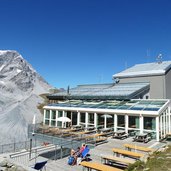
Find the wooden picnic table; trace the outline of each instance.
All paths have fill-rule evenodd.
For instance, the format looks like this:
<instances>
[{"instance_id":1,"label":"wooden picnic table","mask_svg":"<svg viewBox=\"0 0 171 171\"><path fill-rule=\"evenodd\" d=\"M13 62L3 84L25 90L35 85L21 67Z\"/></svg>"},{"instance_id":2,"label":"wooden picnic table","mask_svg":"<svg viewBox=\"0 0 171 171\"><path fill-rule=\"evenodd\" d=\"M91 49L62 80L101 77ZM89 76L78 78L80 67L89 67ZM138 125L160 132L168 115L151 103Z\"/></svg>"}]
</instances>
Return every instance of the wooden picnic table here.
<instances>
[{"instance_id":1,"label":"wooden picnic table","mask_svg":"<svg viewBox=\"0 0 171 171\"><path fill-rule=\"evenodd\" d=\"M136 162L133 160L122 158L114 156L111 156L103 155L102 154L101 159L105 160L105 162L106 164L106 161L110 161L123 164L126 165L132 164Z\"/></svg>"},{"instance_id":2,"label":"wooden picnic table","mask_svg":"<svg viewBox=\"0 0 171 171\"><path fill-rule=\"evenodd\" d=\"M94 169L92 170L103 171L123 171L123 170L113 167L99 163L93 162L88 162L84 161L80 163L82 166L91 170Z\"/></svg>"},{"instance_id":3,"label":"wooden picnic table","mask_svg":"<svg viewBox=\"0 0 171 171\"><path fill-rule=\"evenodd\" d=\"M128 150L131 149L129 150L133 149L146 152L153 152L154 150L154 149L140 146L138 146L134 144L135 145L131 144L124 144L124 147L128 149Z\"/></svg>"},{"instance_id":4,"label":"wooden picnic table","mask_svg":"<svg viewBox=\"0 0 171 171\"><path fill-rule=\"evenodd\" d=\"M137 159L139 159L145 155L141 153L138 153L134 152L121 149L113 148L112 151L117 154L119 154L130 157Z\"/></svg>"}]
</instances>

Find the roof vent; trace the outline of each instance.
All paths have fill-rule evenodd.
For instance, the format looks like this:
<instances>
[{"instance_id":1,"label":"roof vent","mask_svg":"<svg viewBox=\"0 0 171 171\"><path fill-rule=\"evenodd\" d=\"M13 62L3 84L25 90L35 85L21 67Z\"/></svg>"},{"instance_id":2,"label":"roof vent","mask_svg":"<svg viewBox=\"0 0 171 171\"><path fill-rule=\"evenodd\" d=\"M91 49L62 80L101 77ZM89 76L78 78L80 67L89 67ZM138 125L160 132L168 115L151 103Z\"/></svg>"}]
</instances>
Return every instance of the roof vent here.
<instances>
[{"instance_id":1,"label":"roof vent","mask_svg":"<svg viewBox=\"0 0 171 171\"><path fill-rule=\"evenodd\" d=\"M157 63L160 64L162 63L162 54L159 54L156 59Z\"/></svg>"},{"instance_id":2,"label":"roof vent","mask_svg":"<svg viewBox=\"0 0 171 171\"><path fill-rule=\"evenodd\" d=\"M114 83L117 84L118 84L120 80L118 79L120 78L114 78Z\"/></svg>"}]
</instances>

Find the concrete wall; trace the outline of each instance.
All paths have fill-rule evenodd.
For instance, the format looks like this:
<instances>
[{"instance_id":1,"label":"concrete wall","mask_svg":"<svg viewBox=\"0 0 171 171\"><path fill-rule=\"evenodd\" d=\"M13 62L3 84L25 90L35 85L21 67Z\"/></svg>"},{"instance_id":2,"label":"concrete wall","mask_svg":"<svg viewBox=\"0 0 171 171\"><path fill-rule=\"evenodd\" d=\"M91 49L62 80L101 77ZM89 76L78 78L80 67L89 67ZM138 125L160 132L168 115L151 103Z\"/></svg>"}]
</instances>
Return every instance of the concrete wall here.
<instances>
[{"instance_id":1,"label":"concrete wall","mask_svg":"<svg viewBox=\"0 0 171 171\"><path fill-rule=\"evenodd\" d=\"M165 80L166 88L166 97L167 99L171 99L171 70L166 74L165 78L166 76L166 82Z\"/></svg>"},{"instance_id":2,"label":"concrete wall","mask_svg":"<svg viewBox=\"0 0 171 171\"><path fill-rule=\"evenodd\" d=\"M120 79L120 83L137 82L149 82L150 84L150 92L149 90L150 97L148 98L155 99L161 99L166 98L165 81L165 77L164 75L162 76L146 76L142 77L126 78L118 78ZM171 80L170 78L170 82L167 81L167 84L170 85ZM170 72L169 75L171 79L171 74ZM168 90L168 91L171 95L171 91Z\"/></svg>"}]
</instances>

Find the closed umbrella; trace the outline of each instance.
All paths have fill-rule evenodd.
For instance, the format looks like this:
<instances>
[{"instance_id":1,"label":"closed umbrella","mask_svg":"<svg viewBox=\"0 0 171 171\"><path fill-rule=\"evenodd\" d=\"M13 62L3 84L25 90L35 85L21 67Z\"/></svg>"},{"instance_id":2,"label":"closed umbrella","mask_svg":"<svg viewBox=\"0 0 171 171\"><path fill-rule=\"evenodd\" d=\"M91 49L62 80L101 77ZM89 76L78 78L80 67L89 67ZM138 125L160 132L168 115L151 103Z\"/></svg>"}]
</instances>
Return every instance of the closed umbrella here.
<instances>
[{"instance_id":1,"label":"closed umbrella","mask_svg":"<svg viewBox=\"0 0 171 171\"><path fill-rule=\"evenodd\" d=\"M33 130L32 134L34 134L35 127L36 121L36 115L34 114L32 123L33 125Z\"/></svg>"}]
</instances>

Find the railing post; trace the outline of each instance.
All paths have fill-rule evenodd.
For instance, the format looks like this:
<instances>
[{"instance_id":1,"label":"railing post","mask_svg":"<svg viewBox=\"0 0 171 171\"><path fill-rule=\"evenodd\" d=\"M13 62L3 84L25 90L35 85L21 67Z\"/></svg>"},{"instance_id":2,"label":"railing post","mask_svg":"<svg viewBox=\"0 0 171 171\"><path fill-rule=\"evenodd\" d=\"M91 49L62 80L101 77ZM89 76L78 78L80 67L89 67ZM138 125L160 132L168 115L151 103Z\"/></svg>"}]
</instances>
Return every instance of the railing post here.
<instances>
[{"instance_id":1,"label":"railing post","mask_svg":"<svg viewBox=\"0 0 171 171\"><path fill-rule=\"evenodd\" d=\"M53 160L57 160L57 145L55 143L55 159Z\"/></svg>"},{"instance_id":2,"label":"railing post","mask_svg":"<svg viewBox=\"0 0 171 171\"><path fill-rule=\"evenodd\" d=\"M61 145L61 160L63 156L63 150L62 149L63 147Z\"/></svg>"},{"instance_id":3,"label":"railing post","mask_svg":"<svg viewBox=\"0 0 171 171\"><path fill-rule=\"evenodd\" d=\"M30 150L29 155L29 159L31 159L31 155L32 147L32 139L30 139Z\"/></svg>"}]
</instances>

